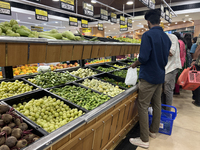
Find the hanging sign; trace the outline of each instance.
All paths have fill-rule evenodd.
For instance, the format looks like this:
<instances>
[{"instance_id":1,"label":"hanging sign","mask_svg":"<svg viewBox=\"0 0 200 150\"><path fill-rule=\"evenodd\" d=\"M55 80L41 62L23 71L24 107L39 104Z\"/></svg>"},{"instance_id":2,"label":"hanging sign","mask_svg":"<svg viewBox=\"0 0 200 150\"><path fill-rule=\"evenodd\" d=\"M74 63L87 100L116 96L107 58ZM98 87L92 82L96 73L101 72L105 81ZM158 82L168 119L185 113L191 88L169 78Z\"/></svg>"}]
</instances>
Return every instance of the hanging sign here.
<instances>
[{"instance_id":1,"label":"hanging sign","mask_svg":"<svg viewBox=\"0 0 200 150\"><path fill-rule=\"evenodd\" d=\"M63 9L67 10L74 11L74 0L60 0L60 7Z\"/></svg>"},{"instance_id":2,"label":"hanging sign","mask_svg":"<svg viewBox=\"0 0 200 150\"><path fill-rule=\"evenodd\" d=\"M11 15L11 7L9 2L0 1L0 14L9 15Z\"/></svg>"},{"instance_id":3,"label":"hanging sign","mask_svg":"<svg viewBox=\"0 0 200 150\"><path fill-rule=\"evenodd\" d=\"M172 21L172 15L170 11L169 13L169 23L173 22Z\"/></svg>"},{"instance_id":4,"label":"hanging sign","mask_svg":"<svg viewBox=\"0 0 200 150\"><path fill-rule=\"evenodd\" d=\"M72 26L78 26L78 19L74 17L69 17L69 25Z\"/></svg>"},{"instance_id":5,"label":"hanging sign","mask_svg":"<svg viewBox=\"0 0 200 150\"><path fill-rule=\"evenodd\" d=\"M125 17L124 16L120 16L120 25L125 25Z\"/></svg>"},{"instance_id":6,"label":"hanging sign","mask_svg":"<svg viewBox=\"0 0 200 150\"><path fill-rule=\"evenodd\" d=\"M83 28L82 31L84 33L91 33L91 28Z\"/></svg>"},{"instance_id":7,"label":"hanging sign","mask_svg":"<svg viewBox=\"0 0 200 150\"><path fill-rule=\"evenodd\" d=\"M147 6L151 9L155 9L155 2L156 4L155 0L149 0L149 5Z\"/></svg>"},{"instance_id":8,"label":"hanging sign","mask_svg":"<svg viewBox=\"0 0 200 150\"><path fill-rule=\"evenodd\" d=\"M98 30L103 31L103 24L102 23L98 23Z\"/></svg>"},{"instance_id":9,"label":"hanging sign","mask_svg":"<svg viewBox=\"0 0 200 150\"><path fill-rule=\"evenodd\" d=\"M167 8L165 8L165 20L168 21L169 21L169 14L170 16L169 9Z\"/></svg>"},{"instance_id":10,"label":"hanging sign","mask_svg":"<svg viewBox=\"0 0 200 150\"><path fill-rule=\"evenodd\" d=\"M149 4L149 0L138 0L141 2L145 5L148 6Z\"/></svg>"},{"instance_id":11,"label":"hanging sign","mask_svg":"<svg viewBox=\"0 0 200 150\"><path fill-rule=\"evenodd\" d=\"M35 9L35 14L36 20L47 21L48 21L48 12L43 10L37 9Z\"/></svg>"},{"instance_id":12,"label":"hanging sign","mask_svg":"<svg viewBox=\"0 0 200 150\"><path fill-rule=\"evenodd\" d=\"M103 21L104 20L108 21L108 11L103 9L100 9L100 17Z\"/></svg>"},{"instance_id":13,"label":"hanging sign","mask_svg":"<svg viewBox=\"0 0 200 150\"><path fill-rule=\"evenodd\" d=\"M128 27L132 27L132 19L128 19L127 23Z\"/></svg>"},{"instance_id":14,"label":"hanging sign","mask_svg":"<svg viewBox=\"0 0 200 150\"><path fill-rule=\"evenodd\" d=\"M165 13L164 6L162 3L160 7L161 11L161 17L164 18L165 17Z\"/></svg>"},{"instance_id":15,"label":"hanging sign","mask_svg":"<svg viewBox=\"0 0 200 150\"><path fill-rule=\"evenodd\" d=\"M114 23L117 23L117 15L116 14L111 12L111 20L110 21Z\"/></svg>"},{"instance_id":16,"label":"hanging sign","mask_svg":"<svg viewBox=\"0 0 200 150\"><path fill-rule=\"evenodd\" d=\"M120 25L120 31L128 31L128 26L126 25Z\"/></svg>"},{"instance_id":17,"label":"hanging sign","mask_svg":"<svg viewBox=\"0 0 200 150\"><path fill-rule=\"evenodd\" d=\"M94 6L91 4L83 2L83 11L84 15L91 16L93 17L94 15Z\"/></svg>"},{"instance_id":18,"label":"hanging sign","mask_svg":"<svg viewBox=\"0 0 200 150\"><path fill-rule=\"evenodd\" d=\"M43 32L43 27L35 26L31 26L31 31Z\"/></svg>"},{"instance_id":19,"label":"hanging sign","mask_svg":"<svg viewBox=\"0 0 200 150\"><path fill-rule=\"evenodd\" d=\"M81 27L84 28L88 28L88 21L83 19L81 19Z\"/></svg>"}]
</instances>

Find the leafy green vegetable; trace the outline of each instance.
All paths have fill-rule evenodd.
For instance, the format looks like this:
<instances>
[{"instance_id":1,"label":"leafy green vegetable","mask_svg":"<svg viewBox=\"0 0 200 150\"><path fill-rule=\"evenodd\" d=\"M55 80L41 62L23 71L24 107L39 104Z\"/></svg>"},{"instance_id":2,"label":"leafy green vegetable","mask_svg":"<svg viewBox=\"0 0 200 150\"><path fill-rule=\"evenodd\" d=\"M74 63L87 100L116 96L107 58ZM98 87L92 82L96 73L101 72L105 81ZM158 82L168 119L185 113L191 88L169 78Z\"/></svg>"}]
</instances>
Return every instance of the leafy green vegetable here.
<instances>
[{"instance_id":1,"label":"leafy green vegetable","mask_svg":"<svg viewBox=\"0 0 200 150\"><path fill-rule=\"evenodd\" d=\"M101 71L104 72L109 72L115 70L116 70L116 69L112 67L106 68L105 68L101 66L100 66L96 69Z\"/></svg>"},{"instance_id":2,"label":"leafy green vegetable","mask_svg":"<svg viewBox=\"0 0 200 150\"><path fill-rule=\"evenodd\" d=\"M115 71L111 74L113 74L120 77L125 78L126 78L127 70L118 70L120 71Z\"/></svg>"},{"instance_id":3,"label":"leafy green vegetable","mask_svg":"<svg viewBox=\"0 0 200 150\"><path fill-rule=\"evenodd\" d=\"M58 95L80 106L88 110L91 110L97 107L110 99L111 98L106 95L100 94L94 92L89 89L87 89L80 87L72 86L68 85L62 88L55 88L50 90L50 92L54 92L53 93Z\"/></svg>"}]
</instances>

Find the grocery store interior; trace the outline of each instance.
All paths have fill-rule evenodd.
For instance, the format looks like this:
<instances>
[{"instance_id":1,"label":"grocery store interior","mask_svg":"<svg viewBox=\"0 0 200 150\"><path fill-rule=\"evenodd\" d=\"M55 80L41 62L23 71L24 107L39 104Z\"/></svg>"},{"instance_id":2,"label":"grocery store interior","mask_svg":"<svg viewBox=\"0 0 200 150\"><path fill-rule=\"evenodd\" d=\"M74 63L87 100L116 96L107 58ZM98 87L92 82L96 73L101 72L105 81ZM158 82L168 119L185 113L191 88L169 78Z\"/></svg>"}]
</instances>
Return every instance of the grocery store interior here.
<instances>
[{"instance_id":1,"label":"grocery store interior","mask_svg":"<svg viewBox=\"0 0 200 150\"><path fill-rule=\"evenodd\" d=\"M140 130L138 110L138 100L140 65L135 69L131 84L127 84L126 79L128 70L133 63L138 61L143 34L150 30L144 16L148 10L157 10L161 12L160 26L166 34L179 33L183 40L186 35L190 35L190 41L194 46L193 38L200 37L200 0L76 0L0 0L0 117L0 127L1 131L0 138L0 150L126 150L143 150L143 148L129 142L130 138L140 137ZM199 150L200 128L200 107L194 103L194 92L181 86L176 83L174 93L172 106L176 107L170 111L162 111L160 127L155 139L149 137L149 150ZM185 56L186 61L176 76L176 82L184 69L191 66L193 55L187 45ZM149 108L149 123L152 115ZM165 112L168 116L163 117Z\"/></svg>"}]
</instances>

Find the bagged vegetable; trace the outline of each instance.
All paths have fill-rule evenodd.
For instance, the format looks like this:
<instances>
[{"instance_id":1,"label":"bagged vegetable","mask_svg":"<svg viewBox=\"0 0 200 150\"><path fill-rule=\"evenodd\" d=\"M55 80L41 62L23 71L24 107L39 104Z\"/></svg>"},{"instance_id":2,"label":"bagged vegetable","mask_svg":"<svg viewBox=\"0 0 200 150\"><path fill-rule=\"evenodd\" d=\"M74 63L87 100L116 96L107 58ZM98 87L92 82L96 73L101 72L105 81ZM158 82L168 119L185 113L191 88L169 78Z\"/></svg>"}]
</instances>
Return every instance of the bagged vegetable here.
<instances>
[{"instance_id":1,"label":"bagged vegetable","mask_svg":"<svg viewBox=\"0 0 200 150\"><path fill-rule=\"evenodd\" d=\"M138 76L137 75L137 68L135 68L133 69L132 67L128 69L125 81L126 86L127 85L135 85L137 81Z\"/></svg>"},{"instance_id":2,"label":"bagged vegetable","mask_svg":"<svg viewBox=\"0 0 200 150\"><path fill-rule=\"evenodd\" d=\"M50 67L51 66L39 66L37 70L38 72L42 71L40 72L46 72L51 70Z\"/></svg>"}]
</instances>

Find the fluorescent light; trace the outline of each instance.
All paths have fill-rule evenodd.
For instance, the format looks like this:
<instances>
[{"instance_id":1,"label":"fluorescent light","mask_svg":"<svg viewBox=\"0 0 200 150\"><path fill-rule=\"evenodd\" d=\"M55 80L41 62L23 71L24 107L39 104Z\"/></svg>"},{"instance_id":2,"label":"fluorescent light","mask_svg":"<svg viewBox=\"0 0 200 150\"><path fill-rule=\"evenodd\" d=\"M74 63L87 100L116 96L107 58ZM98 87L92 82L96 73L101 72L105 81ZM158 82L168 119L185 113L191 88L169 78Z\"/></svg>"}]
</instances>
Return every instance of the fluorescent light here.
<instances>
[{"instance_id":1,"label":"fluorescent light","mask_svg":"<svg viewBox=\"0 0 200 150\"><path fill-rule=\"evenodd\" d=\"M57 23L59 22L54 22Z\"/></svg>"},{"instance_id":2,"label":"fluorescent light","mask_svg":"<svg viewBox=\"0 0 200 150\"><path fill-rule=\"evenodd\" d=\"M96 26L98 26L97 24Z\"/></svg>"},{"instance_id":3,"label":"fluorescent light","mask_svg":"<svg viewBox=\"0 0 200 150\"><path fill-rule=\"evenodd\" d=\"M30 17L28 17L28 19L33 19Z\"/></svg>"},{"instance_id":4,"label":"fluorescent light","mask_svg":"<svg viewBox=\"0 0 200 150\"><path fill-rule=\"evenodd\" d=\"M105 31L105 33L106 33L106 32Z\"/></svg>"},{"instance_id":5,"label":"fluorescent light","mask_svg":"<svg viewBox=\"0 0 200 150\"><path fill-rule=\"evenodd\" d=\"M142 31L143 33L143 30Z\"/></svg>"},{"instance_id":6,"label":"fluorescent light","mask_svg":"<svg viewBox=\"0 0 200 150\"><path fill-rule=\"evenodd\" d=\"M177 22L174 23L177 24Z\"/></svg>"},{"instance_id":7,"label":"fluorescent light","mask_svg":"<svg viewBox=\"0 0 200 150\"><path fill-rule=\"evenodd\" d=\"M110 31L110 30L109 29L109 31Z\"/></svg>"},{"instance_id":8,"label":"fluorescent light","mask_svg":"<svg viewBox=\"0 0 200 150\"><path fill-rule=\"evenodd\" d=\"M58 0L52 0L55 1L60 1Z\"/></svg>"},{"instance_id":9,"label":"fluorescent light","mask_svg":"<svg viewBox=\"0 0 200 150\"><path fill-rule=\"evenodd\" d=\"M129 5L133 5L133 1L132 0L128 0L126 4Z\"/></svg>"},{"instance_id":10,"label":"fluorescent light","mask_svg":"<svg viewBox=\"0 0 200 150\"><path fill-rule=\"evenodd\" d=\"M189 15L185 15L185 17L189 17Z\"/></svg>"},{"instance_id":11,"label":"fluorescent light","mask_svg":"<svg viewBox=\"0 0 200 150\"><path fill-rule=\"evenodd\" d=\"M162 19L161 22L163 22Z\"/></svg>"},{"instance_id":12,"label":"fluorescent light","mask_svg":"<svg viewBox=\"0 0 200 150\"><path fill-rule=\"evenodd\" d=\"M131 33L131 32L130 31L130 33Z\"/></svg>"},{"instance_id":13,"label":"fluorescent light","mask_svg":"<svg viewBox=\"0 0 200 150\"><path fill-rule=\"evenodd\" d=\"M115 31L115 28L114 29Z\"/></svg>"},{"instance_id":14,"label":"fluorescent light","mask_svg":"<svg viewBox=\"0 0 200 150\"><path fill-rule=\"evenodd\" d=\"M96 0L91 0L91 3L96 3Z\"/></svg>"},{"instance_id":15,"label":"fluorescent light","mask_svg":"<svg viewBox=\"0 0 200 150\"><path fill-rule=\"evenodd\" d=\"M183 22L185 23L187 21L184 20Z\"/></svg>"},{"instance_id":16,"label":"fluorescent light","mask_svg":"<svg viewBox=\"0 0 200 150\"><path fill-rule=\"evenodd\" d=\"M132 22L134 22L133 19Z\"/></svg>"},{"instance_id":17,"label":"fluorescent light","mask_svg":"<svg viewBox=\"0 0 200 150\"><path fill-rule=\"evenodd\" d=\"M111 23L112 26L114 23Z\"/></svg>"},{"instance_id":18,"label":"fluorescent light","mask_svg":"<svg viewBox=\"0 0 200 150\"><path fill-rule=\"evenodd\" d=\"M139 24L141 24L140 22Z\"/></svg>"},{"instance_id":19,"label":"fluorescent light","mask_svg":"<svg viewBox=\"0 0 200 150\"><path fill-rule=\"evenodd\" d=\"M106 26L103 28L108 28Z\"/></svg>"}]
</instances>

